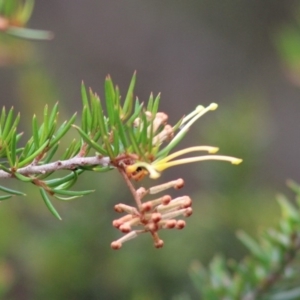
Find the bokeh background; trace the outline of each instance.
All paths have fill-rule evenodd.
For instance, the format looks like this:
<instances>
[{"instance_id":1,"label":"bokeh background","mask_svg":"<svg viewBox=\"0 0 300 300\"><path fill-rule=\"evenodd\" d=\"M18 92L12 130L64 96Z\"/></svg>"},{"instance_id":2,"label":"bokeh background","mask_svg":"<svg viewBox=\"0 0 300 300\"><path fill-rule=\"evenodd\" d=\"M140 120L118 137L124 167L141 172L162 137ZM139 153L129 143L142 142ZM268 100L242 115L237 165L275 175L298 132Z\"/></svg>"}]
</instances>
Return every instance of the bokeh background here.
<instances>
[{"instance_id":1,"label":"bokeh background","mask_svg":"<svg viewBox=\"0 0 300 300\"><path fill-rule=\"evenodd\" d=\"M124 94L135 69L138 75L136 94L145 102L151 93L162 92L161 111L167 112L172 123L201 104L218 103L219 109L202 117L182 143L181 147L203 144L219 146L222 154L234 155L244 159L243 164L237 167L225 163L210 162L181 166L166 172L155 184L182 177L187 182L182 193L192 196L194 213L187 221L187 227L182 231L162 232L166 244L160 251L154 248L150 237L145 235L128 243L119 251L111 251L110 243L121 235L110 224L116 216L112 207L121 201L132 203L131 197L119 175L114 172L103 174L84 173L77 189L97 189L94 194L70 203L54 203L64 219L60 223L49 213L35 188L13 182L4 183L26 191L28 196L0 203L0 287L1 299L17 300L42 299L108 299L157 300L189 295L191 299L199 299L188 275L188 269L193 260L199 260L206 266L215 253L222 253L230 258L241 259L247 252L234 235L237 230L242 229L255 236L258 231L275 223L280 214L275 195L281 192L294 197L285 186L286 179L299 180L300 121L300 1L284 0L249 1L187 0L183 1L167 0L117 0L87 1L39 0L36 5L29 27L52 30L55 34L54 40L47 42L31 42L0 37L0 106L14 106L22 115L20 130L25 132L25 137L30 135L32 114L40 115L45 104L52 106L59 100L61 122L81 110L80 85L82 80L102 97L104 77L109 73ZM68 145L75 131L62 142L62 148ZM145 180L145 187L155 183Z\"/></svg>"}]
</instances>

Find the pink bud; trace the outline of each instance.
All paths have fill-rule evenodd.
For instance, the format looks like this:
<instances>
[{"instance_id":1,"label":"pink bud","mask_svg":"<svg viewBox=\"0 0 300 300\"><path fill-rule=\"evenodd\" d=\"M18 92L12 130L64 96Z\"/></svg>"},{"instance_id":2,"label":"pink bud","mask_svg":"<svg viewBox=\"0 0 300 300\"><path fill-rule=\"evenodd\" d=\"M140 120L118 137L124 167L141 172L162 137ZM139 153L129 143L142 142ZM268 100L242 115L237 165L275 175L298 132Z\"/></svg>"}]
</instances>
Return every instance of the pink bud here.
<instances>
[{"instance_id":1,"label":"pink bud","mask_svg":"<svg viewBox=\"0 0 300 300\"><path fill-rule=\"evenodd\" d=\"M122 223L122 222L118 220L114 220L112 223L113 227L118 228L119 228Z\"/></svg>"},{"instance_id":2,"label":"pink bud","mask_svg":"<svg viewBox=\"0 0 300 300\"><path fill-rule=\"evenodd\" d=\"M183 220L178 220L176 223L176 227L175 225L176 229L182 229L186 226L186 222Z\"/></svg>"},{"instance_id":3,"label":"pink bud","mask_svg":"<svg viewBox=\"0 0 300 300\"><path fill-rule=\"evenodd\" d=\"M161 219L161 214L159 213L153 213L151 216L152 221L155 223L159 222Z\"/></svg>"},{"instance_id":4,"label":"pink bud","mask_svg":"<svg viewBox=\"0 0 300 300\"><path fill-rule=\"evenodd\" d=\"M154 245L156 249L157 248L161 248L165 245L164 244L163 240L159 239L160 240L155 241Z\"/></svg>"},{"instance_id":5,"label":"pink bud","mask_svg":"<svg viewBox=\"0 0 300 300\"><path fill-rule=\"evenodd\" d=\"M152 209L152 205L151 201L149 201L144 203L143 202L141 209L142 212L147 212L151 210Z\"/></svg>"},{"instance_id":6,"label":"pink bud","mask_svg":"<svg viewBox=\"0 0 300 300\"><path fill-rule=\"evenodd\" d=\"M127 233L131 231L131 226L127 223L122 224L119 228L119 230L123 232L123 233Z\"/></svg>"},{"instance_id":7,"label":"pink bud","mask_svg":"<svg viewBox=\"0 0 300 300\"><path fill-rule=\"evenodd\" d=\"M170 229L174 228L176 226L177 222L177 221L173 219L174 220L167 220L165 226L165 228Z\"/></svg>"},{"instance_id":8,"label":"pink bud","mask_svg":"<svg viewBox=\"0 0 300 300\"><path fill-rule=\"evenodd\" d=\"M181 189L184 185L184 180L182 178L178 178L180 179L177 179L176 185L173 187L176 189Z\"/></svg>"},{"instance_id":9,"label":"pink bud","mask_svg":"<svg viewBox=\"0 0 300 300\"><path fill-rule=\"evenodd\" d=\"M122 247L122 243L118 242L119 241L115 241L111 243L111 248L115 250L117 250L121 248Z\"/></svg>"},{"instance_id":10,"label":"pink bud","mask_svg":"<svg viewBox=\"0 0 300 300\"><path fill-rule=\"evenodd\" d=\"M122 205L118 204L114 206L114 210L119 213L125 212L124 211L121 206Z\"/></svg>"},{"instance_id":11,"label":"pink bud","mask_svg":"<svg viewBox=\"0 0 300 300\"><path fill-rule=\"evenodd\" d=\"M188 217L192 215L192 209L193 208L189 207L187 208L186 209L186 210L183 215L186 217Z\"/></svg>"},{"instance_id":12,"label":"pink bud","mask_svg":"<svg viewBox=\"0 0 300 300\"><path fill-rule=\"evenodd\" d=\"M171 196L167 195L166 195L162 197L162 204L164 205L168 205L172 199Z\"/></svg>"}]
</instances>

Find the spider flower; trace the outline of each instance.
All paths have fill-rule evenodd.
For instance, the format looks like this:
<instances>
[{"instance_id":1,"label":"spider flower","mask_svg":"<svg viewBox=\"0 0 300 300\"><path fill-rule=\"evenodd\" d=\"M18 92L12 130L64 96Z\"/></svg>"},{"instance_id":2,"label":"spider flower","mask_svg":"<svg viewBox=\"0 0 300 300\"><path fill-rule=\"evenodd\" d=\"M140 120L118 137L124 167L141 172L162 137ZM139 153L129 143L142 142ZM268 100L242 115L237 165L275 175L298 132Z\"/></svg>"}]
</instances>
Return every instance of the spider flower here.
<instances>
[{"instance_id":1,"label":"spider flower","mask_svg":"<svg viewBox=\"0 0 300 300\"><path fill-rule=\"evenodd\" d=\"M243 160L235 157L220 155L214 155L219 149L215 147L207 146L196 146L194 147L190 147L173 153L163 158L159 159L151 163L141 162L137 162L133 164L126 167L126 171L129 175L133 173L140 169L146 170L148 173L150 178L155 179L159 177L162 171L171 167L183 164L196 162L201 161L210 160L214 160L227 161L237 165ZM185 154L197 151L208 151L209 155L198 156L194 157L183 158L175 160L173 159Z\"/></svg>"},{"instance_id":2,"label":"spider flower","mask_svg":"<svg viewBox=\"0 0 300 300\"><path fill-rule=\"evenodd\" d=\"M228 161L234 164L238 164L242 162L241 159L229 156L215 155L215 154L219 149L215 147L207 146L199 146L191 147L169 154L169 153L182 139L186 134L190 128L201 116L210 111L216 110L218 106L216 103L212 103L206 107L200 105L196 107L194 111L193 111L182 119L180 125L179 130L175 136L173 134L176 127L172 127L169 125L165 125L165 128L160 133L153 137L152 143L159 147L162 142L166 141L169 137L173 136L170 142L161 150L157 152L156 159L152 162L138 161L133 164L126 166L126 171L128 175L137 180L142 179L145 174L149 174L150 178L158 178L163 170L177 165L207 160L217 160ZM196 152L199 151L203 151L208 152L208 155L184 158L173 160L176 158L191 152ZM166 122L167 115L160 113L154 120L161 124L161 118ZM163 115L166 118L162 118Z\"/></svg>"}]
</instances>

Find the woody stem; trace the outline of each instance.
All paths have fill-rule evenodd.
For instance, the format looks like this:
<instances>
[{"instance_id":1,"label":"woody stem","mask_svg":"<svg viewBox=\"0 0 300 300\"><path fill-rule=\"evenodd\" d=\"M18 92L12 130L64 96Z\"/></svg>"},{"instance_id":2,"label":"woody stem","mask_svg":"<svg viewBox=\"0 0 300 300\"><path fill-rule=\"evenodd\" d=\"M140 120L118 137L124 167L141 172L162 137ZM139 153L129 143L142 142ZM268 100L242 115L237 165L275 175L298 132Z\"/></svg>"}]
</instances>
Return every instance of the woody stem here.
<instances>
[{"instance_id":1,"label":"woody stem","mask_svg":"<svg viewBox=\"0 0 300 300\"><path fill-rule=\"evenodd\" d=\"M125 181L134 198L134 199L139 210L140 212L142 208L142 203L140 197L136 191L134 187L131 182L123 168L118 168L118 169Z\"/></svg>"}]
</instances>

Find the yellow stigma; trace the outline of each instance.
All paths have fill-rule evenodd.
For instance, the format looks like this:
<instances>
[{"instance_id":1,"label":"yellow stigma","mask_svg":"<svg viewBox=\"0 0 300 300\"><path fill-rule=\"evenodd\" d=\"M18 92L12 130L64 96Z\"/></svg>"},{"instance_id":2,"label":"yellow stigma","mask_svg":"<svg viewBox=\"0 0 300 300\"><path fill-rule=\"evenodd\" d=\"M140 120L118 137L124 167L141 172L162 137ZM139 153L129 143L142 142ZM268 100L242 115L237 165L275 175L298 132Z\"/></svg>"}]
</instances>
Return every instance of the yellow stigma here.
<instances>
[{"instance_id":1,"label":"yellow stigma","mask_svg":"<svg viewBox=\"0 0 300 300\"><path fill-rule=\"evenodd\" d=\"M196 146L194 147L190 147L173 153L164 158L156 162L159 163L164 163L169 161L179 156L183 155L187 153L198 151L207 151L207 152L212 154L217 152L219 149L220 148L209 146ZM155 165L155 162L154 163Z\"/></svg>"},{"instance_id":2,"label":"yellow stigma","mask_svg":"<svg viewBox=\"0 0 300 300\"><path fill-rule=\"evenodd\" d=\"M236 165L242 162L242 159L239 159L234 157L219 155L206 155L202 156L199 156L195 157L185 158L169 162L167 161L162 161L164 162L159 161L155 164L153 165L156 171L162 171L173 166L190 163L201 161L210 160L215 160L226 161L231 162L231 163Z\"/></svg>"},{"instance_id":3,"label":"yellow stigma","mask_svg":"<svg viewBox=\"0 0 300 300\"><path fill-rule=\"evenodd\" d=\"M207 107L211 108L209 109L212 110L212 111L217 109L218 108L218 104L214 103L212 103Z\"/></svg>"}]
</instances>

